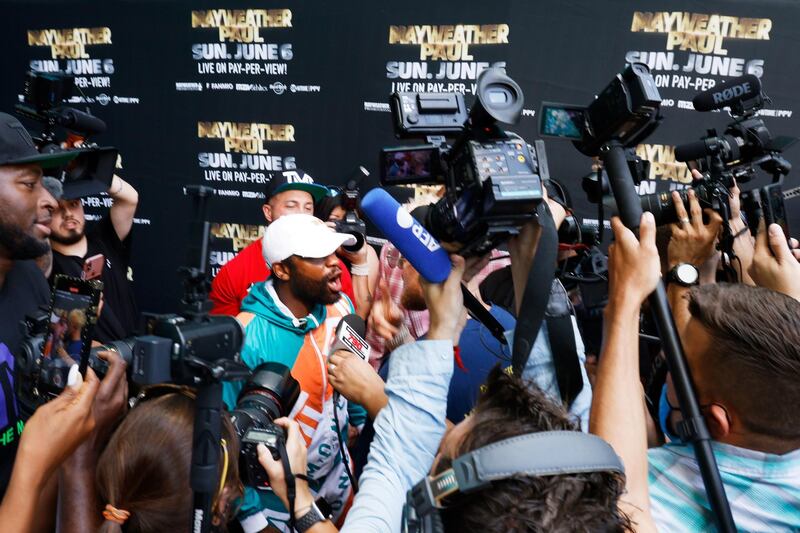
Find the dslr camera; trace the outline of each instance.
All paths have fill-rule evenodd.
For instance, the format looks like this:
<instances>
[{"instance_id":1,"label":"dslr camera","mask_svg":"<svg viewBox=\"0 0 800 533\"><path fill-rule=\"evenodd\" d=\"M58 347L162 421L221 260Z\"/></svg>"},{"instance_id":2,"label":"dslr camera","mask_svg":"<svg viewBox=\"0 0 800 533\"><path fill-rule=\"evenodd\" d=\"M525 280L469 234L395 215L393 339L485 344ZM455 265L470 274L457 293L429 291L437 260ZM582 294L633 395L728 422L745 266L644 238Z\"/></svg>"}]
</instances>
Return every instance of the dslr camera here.
<instances>
[{"instance_id":1,"label":"dslr camera","mask_svg":"<svg viewBox=\"0 0 800 533\"><path fill-rule=\"evenodd\" d=\"M244 484L260 490L269 490L269 479L257 456L257 446L261 443L267 447L275 460L279 460L279 448L284 446L286 437L284 429L272 423L276 419L288 415L294 406L300 393L299 383L292 377L289 368L279 363L270 362L259 365L254 371L252 375L246 382L238 398L236 407L231 413L231 419L240 443L240 474Z\"/></svg>"},{"instance_id":2,"label":"dslr camera","mask_svg":"<svg viewBox=\"0 0 800 533\"><path fill-rule=\"evenodd\" d=\"M64 198L78 198L92 195L107 191L112 181L119 151L112 147L99 147L86 141L89 136L104 132L107 126L104 121L90 114L65 105L74 99L74 76L62 72L46 73L31 71L26 73L26 80L21 100L14 108L19 115L44 124L40 134L34 137L38 150L42 153L52 153L64 151L76 151L80 154L64 167L49 171L48 175L52 175L62 181L64 190ZM62 148L61 143L57 140L55 130L60 126L71 132L64 141L69 148ZM79 140L83 143L80 147L73 147Z\"/></svg>"},{"instance_id":3,"label":"dslr camera","mask_svg":"<svg viewBox=\"0 0 800 533\"><path fill-rule=\"evenodd\" d=\"M366 226L364 221L360 217L358 213L360 198L358 184L360 180L369 175L369 173L363 166L359 166L354 173L354 176L349 179L344 187L340 189L339 193L342 199L342 207L345 212L344 218L335 222L335 232L349 234L355 237L356 241L354 245L343 245L346 250L353 252L361 249L365 242L366 238ZM357 177L360 173L361 178Z\"/></svg>"},{"instance_id":4,"label":"dslr camera","mask_svg":"<svg viewBox=\"0 0 800 533\"><path fill-rule=\"evenodd\" d=\"M517 233L524 224L533 218L536 207L543 197L542 184L549 176L543 142L537 140L532 148L521 138L500 128L497 123L515 124L519 119L525 101L520 86L499 68L488 68L478 78L475 103L469 111L466 107L463 95L458 93L393 93L390 102L395 134L399 138L419 138L427 140L427 144L383 149L380 156L381 182L384 186L411 184L444 184L445 192L441 200L432 205L423 224L438 241L447 243L464 256L484 254ZM446 142L446 137L456 138L452 145Z\"/></svg>"}]
</instances>

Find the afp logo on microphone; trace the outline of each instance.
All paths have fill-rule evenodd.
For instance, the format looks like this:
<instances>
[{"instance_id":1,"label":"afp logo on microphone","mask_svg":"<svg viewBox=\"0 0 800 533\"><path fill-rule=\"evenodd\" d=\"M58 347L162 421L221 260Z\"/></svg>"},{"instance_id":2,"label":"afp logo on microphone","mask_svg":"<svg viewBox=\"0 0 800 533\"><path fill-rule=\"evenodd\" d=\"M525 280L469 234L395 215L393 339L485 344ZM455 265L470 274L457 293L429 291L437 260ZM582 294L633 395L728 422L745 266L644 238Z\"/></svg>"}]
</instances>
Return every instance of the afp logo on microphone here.
<instances>
[{"instance_id":1,"label":"afp logo on microphone","mask_svg":"<svg viewBox=\"0 0 800 533\"><path fill-rule=\"evenodd\" d=\"M412 233L422 245L426 247L429 251L434 252L441 247L434 237L420 224L401 206L399 206L396 215L397 224L404 229L411 229Z\"/></svg>"}]
</instances>

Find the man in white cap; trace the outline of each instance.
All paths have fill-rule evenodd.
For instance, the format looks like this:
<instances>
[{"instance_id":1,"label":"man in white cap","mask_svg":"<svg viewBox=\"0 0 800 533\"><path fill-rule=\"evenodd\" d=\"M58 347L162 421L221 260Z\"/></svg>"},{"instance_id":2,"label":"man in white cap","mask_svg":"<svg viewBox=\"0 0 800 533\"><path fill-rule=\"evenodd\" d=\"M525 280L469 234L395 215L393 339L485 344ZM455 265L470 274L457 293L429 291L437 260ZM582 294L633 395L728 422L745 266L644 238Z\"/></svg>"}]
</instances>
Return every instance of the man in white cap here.
<instances>
[{"instance_id":1,"label":"man in white cap","mask_svg":"<svg viewBox=\"0 0 800 533\"><path fill-rule=\"evenodd\" d=\"M270 272L263 259L263 239L258 239L239 252L235 257L226 263L213 280L209 297L213 303L211 314L223 314L236 316L241 309L241 305L251 286L266 280ZM313 214L315 204L327 195L328 190L325 186L314 183L313 178L302 170L296 169L272 174L265 188L265 202L262 207L262 213L267 224L273 223L284 215L301 213ZM354 296L351 274L340 260L342 289L352 300Z\"/></svg>"},{"instance_id":2,"label":"man in white cap","mask_svg":"<svg viewBox=\"0 0 800 533\"><path fill-rule=\"evenodd\" d=\"M334 331L341 318L354 312L352 302L342 294L341 267L335 252L340 246L354 244L356 239L350 234L336 233L323 222L309 214L283 215L268 226L263 241L263 257L272 274L264 283L255 283L242 304L242 311L237 317L245 327L245 341L241 353L243 361L252 369L265 362L277 362L286 365L300 385L301 394L290 414L299 424L308 448L308 485L317 498L324 497L334 511L333 521L340 521L349 507L353 494L341 457L339 442L347 442L349 425L361 426L367 416L362 407L348 404L342 396L337 403L339 437L335 431L333 389L328 379L326 362ZM274 492L246 489L239 517L245 533L260 531L269 526L288 532L289 513ZM240 382L225 382L224 398L228 408L233 408L242 387Z\"/></svg>"}]
</instances>

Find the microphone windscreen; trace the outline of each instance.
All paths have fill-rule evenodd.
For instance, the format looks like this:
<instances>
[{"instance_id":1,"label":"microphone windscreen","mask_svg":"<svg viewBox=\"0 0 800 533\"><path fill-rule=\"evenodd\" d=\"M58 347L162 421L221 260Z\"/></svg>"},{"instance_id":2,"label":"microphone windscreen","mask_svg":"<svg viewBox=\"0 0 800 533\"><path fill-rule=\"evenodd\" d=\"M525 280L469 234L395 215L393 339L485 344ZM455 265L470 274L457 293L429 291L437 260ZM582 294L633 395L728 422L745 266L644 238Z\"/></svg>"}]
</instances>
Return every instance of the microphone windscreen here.
<instances>
[{"instance_id":1,"label":"microphone windscreen","mask_svg":"<svg viewBox=\"0 0 800 533\"><path fill-rule=\"evenodd\" d=\"M434 283L441 283L449 276L452 266L448 255L435 238L394 199L384 190L376 187L366 194L361 201L361 207L364 213L383 234L401 253L425 280Z\"/></svg>"},{"instance_id":2,"label":"microphone windscreen","mask_svg":"<svg viewBox=\"0 0 800 533\"><path fill-rule=\"evenodd\" d=\"M352 313L343 317L337 326L337 332L340 331L344 324L346 324L362 337L366 337L366 324L363 318L356 314Z\"/></svg>"},{"instance_id":3,"label":"microphone windscreen","mask_svg":"<svg viewBox=\"0 0 800 533\"><path fill-rule=\"evenodd\" d=\"M717 109L721 109L737 102L747 100L761 94L761 83L759 78L751 74L747 74L730 80L726 83L712 88L696 95L692 101L695 111L709 111Z\"/></svg>"}]
</instances>

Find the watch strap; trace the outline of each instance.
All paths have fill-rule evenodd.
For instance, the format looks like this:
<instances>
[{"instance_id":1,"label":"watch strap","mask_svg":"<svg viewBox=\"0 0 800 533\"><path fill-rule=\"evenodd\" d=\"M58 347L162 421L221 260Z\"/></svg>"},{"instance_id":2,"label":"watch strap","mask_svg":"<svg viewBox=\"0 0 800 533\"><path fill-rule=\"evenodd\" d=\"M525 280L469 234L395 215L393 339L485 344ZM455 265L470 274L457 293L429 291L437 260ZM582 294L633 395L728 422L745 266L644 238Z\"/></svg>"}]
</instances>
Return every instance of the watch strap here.
<instances>
[{"instance_id":1,"label":"watch strap","mask_svg":"<svg viewBox=\"0 0 800 533\"><path fill-rule=\"evenodd\" d=\"M313 503L306 514L296 520L295 524L295 528L299 533L304 533L314 525L325 520L325 518L317 507L315 503Z\"/></svg>"}]
</instances>

